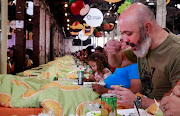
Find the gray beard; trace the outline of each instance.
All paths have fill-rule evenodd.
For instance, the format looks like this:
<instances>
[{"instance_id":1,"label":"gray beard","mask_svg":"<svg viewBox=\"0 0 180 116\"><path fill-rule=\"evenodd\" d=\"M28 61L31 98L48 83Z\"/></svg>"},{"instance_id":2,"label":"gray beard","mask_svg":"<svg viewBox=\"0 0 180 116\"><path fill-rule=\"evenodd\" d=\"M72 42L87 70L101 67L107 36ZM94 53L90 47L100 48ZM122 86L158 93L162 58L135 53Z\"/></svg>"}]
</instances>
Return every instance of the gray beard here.
<instances>
[{"instance_id":1,"label":"gray beard","mask_svg":"<svg viewBox=\"0 0 180 116\"><path fill-rule=\"evenodd\" d=\"M147 37L142 41L138 43L140 44L138 44L136 50L133 50L134 54L138 57L142 58L146 56L148 52L152 42L150 37L149 36L145 36Z\"/></svg>"}]
</instances>

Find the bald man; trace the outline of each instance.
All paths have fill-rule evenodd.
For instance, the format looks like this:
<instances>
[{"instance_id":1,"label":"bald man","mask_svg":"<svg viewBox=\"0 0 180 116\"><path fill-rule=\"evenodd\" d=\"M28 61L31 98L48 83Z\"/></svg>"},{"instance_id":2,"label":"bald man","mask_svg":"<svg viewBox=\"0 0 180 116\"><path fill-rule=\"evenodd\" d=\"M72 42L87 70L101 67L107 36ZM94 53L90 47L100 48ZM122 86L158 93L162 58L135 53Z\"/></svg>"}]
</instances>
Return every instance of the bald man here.
<instances>
[{"instance_id":1,"label":"bald man","mask_svg":"<svg viewBox=\"0 0 180 116\"><path fill-rule=\"evenodd\" d=\"M167 29L163 29L156 21L155 17L152 11L146 6L140 3L134 3L129 7L120 15L119 20L119 24L121 36L121 42L115 40L111 40L107 42L106 50L108 54L108 60L110 64L114 67L123 67L133 63L138 63L139 75L141 79L142 88L141 93L149 98L142 98L137 96L127 89L117 86L111 86L116 90L110 90L109 93L113 93L117 94L118 99L118 103L126 105L133 108L133 100L137 103L139 107L146 108L154 102L153 98L160 100L165 95L170 95L172 89L177 83L180 78L180 37L172 33ZM125 42L128 46L129 44L129 49L122 52L123 47L122 47Z\"/></svg>"}]
</instances>

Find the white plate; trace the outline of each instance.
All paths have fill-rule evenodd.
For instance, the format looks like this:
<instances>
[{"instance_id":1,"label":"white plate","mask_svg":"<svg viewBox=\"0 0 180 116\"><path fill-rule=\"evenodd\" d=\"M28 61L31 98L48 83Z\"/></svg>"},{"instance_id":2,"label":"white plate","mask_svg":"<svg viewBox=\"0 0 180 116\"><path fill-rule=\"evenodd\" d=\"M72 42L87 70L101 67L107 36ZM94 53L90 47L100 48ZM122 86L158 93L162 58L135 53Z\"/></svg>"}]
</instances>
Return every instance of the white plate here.
<instances>
[{"instance_id":1,"label":"white plate","mask_svg":"<svg viewBox=\"0 0 180 116\"><path fill-rule=\"evenodd\" d=\"M133 109L119 109L117 110L117 114L118 114L126 116L129 116L130 113L134 113L135 114L135 110ZM140 115L143 116L152 116L152 115L148 113L144 110L143 109L139 109ZM89 112L85 115L87 116L91 116L91 112ZM96 113L100 113L102 111L95 111ZM132 115L134 116L138 116L139 115Z\"/></svg>"},{"instance_id":2,"label":"white plate","mask_svg":"<svg viewBox=\"0 0 180 116\"><path fill-rule=\"evenodd\" d=\"M123 115L124 114L126 116L128 116L130 112L131 113L134 113L135 114L135 111L137 110L133 109L119 109L117 110L117 114L119 114ZM143 109L139 109L140 115L143 116L152 116L152 115L148 113ZM138 115L134 115L136 116L138 116Z\"/></svg>"},{"instance_id":3,"label":"white plate","mask_svg":"<svg viewBox=\"0 0 180 116\"><path fill-rule=\"evenodd\" d=\"M83 82L83 85L89 85L96 84L98 82ZM78 85L78 82L73 82L74 85Z\"/></svg>"}]
</instances>

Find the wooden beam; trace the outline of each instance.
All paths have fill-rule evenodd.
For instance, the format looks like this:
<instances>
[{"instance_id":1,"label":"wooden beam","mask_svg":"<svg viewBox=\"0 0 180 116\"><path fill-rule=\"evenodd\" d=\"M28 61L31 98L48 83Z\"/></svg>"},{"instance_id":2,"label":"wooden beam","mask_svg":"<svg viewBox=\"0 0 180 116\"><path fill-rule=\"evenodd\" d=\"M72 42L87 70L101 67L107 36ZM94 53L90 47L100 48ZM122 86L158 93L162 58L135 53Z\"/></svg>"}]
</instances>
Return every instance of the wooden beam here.
<instances>
[{"instance_id":1,"label":"wooden beam","mask_svg":"<svg viewBox=\"0 0 180 116\"><path fill-rule=\"evenodd\" d=\"M34 11L33 15L34 13L33 18L33 67L35 67L39 66L39 41L40 27L40 8L39 4L36 5L35 3L34 7ZM38 1L40 0L36 0L36 2Z\"/></svg>"},{"instance_id":2,"label":"wooden beam","mask_svg":"<svg viewBox=\"0 0 180 116\"><path fill-rule=\"evenodd\" d=\"M23 23L21 23L22 27L16 27L16 36L15 51L15 68L14 68L16 73L24 71L25 67L25 53L26 43L25 36L24 25L25 15L24 17L25 12L24 14L25 8L25 0L17 0L16 3L16 19L19 23L21 22Z\"/></svg>"},{"instance_id":3,"label":"wooden beam","mask_svg":"<svg viewBox=\"0 0 180 116\"><path fill-rule=\"evenodd\" d=\"M8 17L8 1L5 0L0 2L1 8L0 7L1 17L1 22L0 24L1 28L0 35L1 33L0 40L0 74L6 74L7 72L7 36L8 38L7 33Z\"/></svg>"}]
</instances>

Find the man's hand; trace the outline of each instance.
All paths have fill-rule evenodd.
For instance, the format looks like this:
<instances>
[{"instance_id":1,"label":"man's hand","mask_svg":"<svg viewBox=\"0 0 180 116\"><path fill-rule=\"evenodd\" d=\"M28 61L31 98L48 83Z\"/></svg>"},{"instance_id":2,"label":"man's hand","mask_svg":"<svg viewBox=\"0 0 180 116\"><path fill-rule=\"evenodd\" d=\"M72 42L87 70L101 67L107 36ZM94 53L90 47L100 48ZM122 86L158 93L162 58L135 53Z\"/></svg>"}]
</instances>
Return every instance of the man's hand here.
<instances>
[{"instance_id":1,"label":"man's hand","mask_svg":"<svg viewBox=\"0 0 180 116\"><path fill-rule=\"evenodd\" d=\"M175 86L173 90L173 95L175 95L179 97L180 97L180 86Z\"/></svg>"},{"instance_id":2,"label":"man's hand","mask_svg":"<svg viewBox=\"0 0 180 116\"><path fill-rule=\"evenodd\" d=\"M108 90L110 89L103 87L105 86L103 86L99 84L92 84L92 86L93 90L99 94L108 93Z\"/></svg>"},{"instance_id":3,"label":"man's hand","mask_svg":"<svg viewBox=\"0 0 180 116\"><path fill-rule=\"evenodd\" d=\"M94 77L97 82L98 82L103 79L102 75L103 76L102 74L98 74L96 73Z\"/></svg>"},{"instance_id":4,"label":"man's hand","mask_svg":"<svg viewBox=\"0 0 180 116\"><path fill-rule=\"evenodd\" d=\"M110 87L116 90L109 90L108 93L116 94L117 96L117 103L123 105L130 107L133 107L134 106L133 101L137 99L137 96L130 91L129 89L121 87L116 85L113 85Z\"/></svg>"},{"instance_id":5,"label":"man's hand","mask_svg":"<svg viewBox=\"0 0 180 116\"><path fill-rule=\"evenodd\" d=\"M160 108L162 112L163 112L165 116L179 116L180 114L180 109L179 111L180 105L180 98L174 95L172 96L163 97L163 98L160 103Z\"/></svg>"},{"instance_id":6,"label":"man's hand","mask_svg":"<svg viewBox=\"0 0 180 116\"><path fill-rule=\"evenodd\" d=\"M88 79L84 77L84 82L95 82L96 81L94 77L94 75L89 75L89 78Z\"/></svg>"},{"instance_id":7,"label":"man's hand","mask_svg":"<svg viewBox=\"0 0 180 116\"><path fill-rule=\"evenodd\" d=\"M121 50L121 45L119 41L115 40L109 40L106 45L105 50L108 54L116 54L120 52Z\"/></svg>"}]
</instances>

